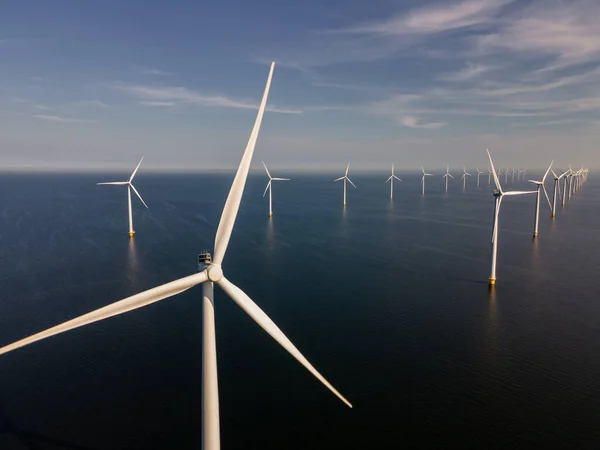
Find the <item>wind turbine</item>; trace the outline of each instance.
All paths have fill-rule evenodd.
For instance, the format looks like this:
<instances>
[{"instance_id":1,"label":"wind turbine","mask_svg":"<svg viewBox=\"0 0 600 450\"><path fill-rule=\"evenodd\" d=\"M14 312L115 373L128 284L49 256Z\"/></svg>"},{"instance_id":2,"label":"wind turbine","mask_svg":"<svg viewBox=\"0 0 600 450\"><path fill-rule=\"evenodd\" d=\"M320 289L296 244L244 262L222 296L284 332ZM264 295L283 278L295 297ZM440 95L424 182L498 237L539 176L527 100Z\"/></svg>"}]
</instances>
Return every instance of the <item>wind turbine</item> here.
<instances>
[{"instance_id":1,"label":"wind turbine","mask_svg":"<svg viewBox=\"0 0 600 450\"><path fill-rule=\"evenodd\" d=\"M393 183L394 179L398 180L398 181L402 182L402 180L394 174L394 164L392 164L392 169L391 176L386 180L386 184L388 182L390 182L390 200L394 199L393 198Z\"/></svg>"},{"instance_id":2,"label":"wind turbine","mask_svg":"<svg viewBox=\"0 0 600 450\"><path fill-rule=\"evenodd\" d=\"M466 172L466 166L463 166L463 172L464 172L461 178L463 179L463 190L467 189L466 188L466 178L467 176L471 176L471 174Z\"/></svg>"},{"instance_id":3,"label":"wind turbine","mask_svg":"<svg viewBox=\"0 0 600 450\"><path fill-rule=\"evenodd\" d=\"M549 205L552 209L545 187L545 180L547 176L550 171L553 164L553 160L544 175L541 181L532 180L528 180L528 181L537 185L537 190L536 205L533 236L536 237L538 236L539 214L541 191L543 189L545 195Z\"/></svg>"},{"instance_id":4,"label":"wind turbine","mask_svg":"<svg viewBox=\"0 0 600 450\"><path fill-rule=\"evenodd\" d=\"M556 205L556 200L557 194L560 195L560 179L566 176L568 172L564 172L559 176L552 170L551 169L554 179L553 196L552 205L551 209L552 209L551 217L555 217ZM563 204L564 206L564 201Z\"/></svg>"},{"instance_id":5,"label":"wind turbine","mask_svg":"<svg viewBox=\"0 0 600 450\"><path fill-rule=\"evenodd\" d=\"M514 167L512 170L512 180L510 181L514 182L514 178L516 170Z\"/></svg>"},{"instance_id":6,"label":"wind turbine","mask_svg":"<svg viewBox=\"0 0 600 450\"><path fill-rule=\"evenodd\" d=\"M266 194L267 190L269 191L269 217L272 217L273 213L272 212L272 181L288 181L291 179L283 178L275 178L271 177L271 175L264 161L262 161L264 167L269 178L269 181L263 194L263 198Z\"/></svg>"},{"instance_id":7,"label":"wind turbine","mask_svg":"<svg viewBox=\"0 0 600 450\"><path fill-rule=\"evenodd\" d=\"M133 229L132 215L131 194L132 189L147 209L148 207L132 183L132 181L141 164L143 160L143 156L133 172L128 181L118 182L107 182L97 183L97 185L127 185L128 199L128 207L129 229L129 236L132 237L136 233Z\"/></svg>"},{"instance_id":8,"label":"wind turbine","mask_svg":"<svg viewBox=\"0 0 600 450\"><path fill-rule=\"evenodd\" d=\"M350 163L348 163L346 171L344 176L334 180L334 183L338 181L343 180L343 206L347 206L346 197L346 193L347 189L346 182L347 180L353 187L357 188L356 187L353 182L349 179L348 174Z\"/></svg>"},{"instance_id":9,"label":"wind turbine","mask_svg":"<svg viewBox=\"0 0 600 450\"><path fill-rule=\"evenodd\" d=\"M447 169L446 174L441 177L444 178L445 178L445 191L447 194L448 190L448 182L449 178L455 179L454 178L449 172L449 165L447 165Z\"/></svg>"},{"instance_id":10,"label":"wind turbine","mask_svg":"<svg viewBox=\"0 0 600 450\"><path fill-rule=\"evenodd\" d=\"M495 202L493 227L492 236L492 254L491 273L489 279L489 285L494 286L496 282L496 268L497 252L499 213L502 199L505 195L510 196L536 193L536 191L503 191L497 174L496 173L489 150L486 149L494 178L496 188L494 191Z\"/></svg>"},{"instance_id":11,"label":"wind turbine","mask_svg":"<svg viewBox=\"0 0 600 450\"><path fill-rule=\"evenodd\" d=\"M491 185L491 178L493 171L490 167L488 170L489 174L488 175L488 185Z\"/></svg>"},{"instance_id":12,"label":"wind turbine","mask_svg":"<svg viewBox=\"0 0 600 450\"><path fill-rule=\"evenodd\" d=\"M307 360L267 315L240 288L236 286L223 275L222 264L236 219L259 131L267 100L274 67L272 63L261 103L258 112L256 120L226 201L216 234L213 260L209 253L201 255L203 264L199 265L200 272L151 289L116 302L1 348L0 355L51 336L133 310L178 294L189 289L202 283L203 313L202 441L202 449L207 450L216 450L220 449L218 389L213 289L214 283L218 284L232 300L320 381L348 406L352 406Z\"/></svg>"},{"instance_id":13,"label":"wind turbine","mask_svg":"<svg viewBox=\"0 0 600 450\"><path fill-rule=\"evenodd\" d=\"M479 189L480 185L480 175L484 173L483 171L479 171L478 167L477 169L476 167L477 173L477 186Z\"/></svg>"},{"instance_id":14,"label":"wind turbine","mask_svg":"<svg viewBox=\"0 0 600 450\"><path fill-rule=\"evenodd\" d=\"M507 183L509 171L509 168L506 168L504 175L505 175L505 183Z\"/></svg>"},{"instance_id":15,"label":"wind turbine","mask_svg":"<svg viewBox=\"0 0 600 450\"><path fill-rule=\"evenodd\" d=\"M567 185L569 176L571 172L571 168L563 173L564 178L563 187L563 192L561 206L565 206L567 193Z\"/></svg>"},{"instance_id":16,"label":"wind turbine","mask_svg":"<svg viewBox=\"0 0 600 450\"><path fill-rule=\"evenodd\" d=\"M421 167L422 171L422 175L423 174L421 182L422 184L422 195L424 195L425 191L425 177L427 176L431 176L434 174L429 174L425 172L423 166Z\"/></svg>"}]
</instances>

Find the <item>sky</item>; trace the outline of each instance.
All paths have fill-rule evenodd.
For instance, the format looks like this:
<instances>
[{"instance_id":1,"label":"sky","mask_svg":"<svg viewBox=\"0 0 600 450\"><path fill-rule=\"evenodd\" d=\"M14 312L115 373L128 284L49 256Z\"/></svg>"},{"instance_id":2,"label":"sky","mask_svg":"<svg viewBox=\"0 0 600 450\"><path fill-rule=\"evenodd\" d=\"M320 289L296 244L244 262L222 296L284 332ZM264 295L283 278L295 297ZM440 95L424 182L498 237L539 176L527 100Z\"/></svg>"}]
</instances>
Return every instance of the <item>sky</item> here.
<instances>
[{"instance_id":1,"label":"sky","mask_svg":"<svg viewBox=\"0 0 600 450\"><path fill-rule=\"evenodd\" d=\"M399 173L425 166L429 172L444 167L487 167L485 149L489 147L497 166L543 168L553 159L557 167L600 167L600 2L596 0L329 0L282 1L278 0L127 0L2 0L0 6L0 170L132 170L143 154L145 170L234 170L250 134L271 61L277 64L252 168L257 169L261 159L277 170L344 170L349 161L353 170L388 170L393 161Z\"/></svg>"}]
</instances>

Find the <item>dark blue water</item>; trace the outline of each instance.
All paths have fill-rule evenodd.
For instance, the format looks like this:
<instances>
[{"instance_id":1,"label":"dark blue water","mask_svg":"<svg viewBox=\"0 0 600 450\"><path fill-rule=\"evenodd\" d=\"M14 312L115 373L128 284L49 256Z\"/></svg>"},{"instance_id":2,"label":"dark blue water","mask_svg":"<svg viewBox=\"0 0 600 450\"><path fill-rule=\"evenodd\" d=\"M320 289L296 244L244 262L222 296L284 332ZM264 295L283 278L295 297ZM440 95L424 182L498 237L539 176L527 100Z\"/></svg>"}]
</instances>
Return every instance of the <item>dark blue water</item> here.
<instances>
[{"instance_id":1,"label":"dark blue water","mask_svg":"<svg viewBox=\"0 0 600 450\"><path fill-rule=\"evenodd\" d=\"M596 448L600 447L600 185L593 177L553 221L546 203L542 204L539 239L532 240L534 196L508 198L503 202L500 227L497 289L488 291L493 198L484 176L479 190L472 179L463 193L457 180L446 195L439 176L429 178L425 197L421 197L418 175L405 175L391 204L385 175L352 176L359 189L349 188L347 209L342 209L342 185L332 182L334 176L292 175L293 180L274 186L274 218L268 219L263 176L250 176L224 265L225 274L259 304L318 369L355 405L350 410L331 394L217 288L216 302L222 445L224 449L495 448ZM136 186L150 207L149 211L134 199L135 240L127 238L126 192L118 186L95 186L108 175L3 175L0 179L0 341L3 345L119 299L195 272L197 252L211 247L232 176L138 174ZM199 449L201 434L201 288L196 288L165 301L40 342L0 357L0 448ZM521 181L505 188L525 188Z\"/></svg>"}]
</instances>

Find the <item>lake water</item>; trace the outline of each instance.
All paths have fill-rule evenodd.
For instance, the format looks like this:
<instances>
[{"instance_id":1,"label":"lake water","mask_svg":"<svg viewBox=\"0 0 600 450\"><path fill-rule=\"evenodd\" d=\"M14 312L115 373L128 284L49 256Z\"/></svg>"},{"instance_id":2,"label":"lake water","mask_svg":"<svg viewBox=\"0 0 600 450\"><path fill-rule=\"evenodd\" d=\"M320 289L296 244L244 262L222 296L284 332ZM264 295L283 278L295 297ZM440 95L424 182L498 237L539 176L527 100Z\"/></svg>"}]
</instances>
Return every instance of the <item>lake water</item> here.
<instances>
[{"instance_id":1,"label":"lake water","mask_svg":"<svg viewBox=\"0 0 600 450\"><path fill-rule=\"evenodd\" d=\"M539 239L532 240L535 195L504 199L501 213L496 290L488 290L493 197L484 175L479 190L470 178L465 193L457 179L445 195L441 173L427 179L426 195L420 196L420 174L403 175L391 203L385 175L350 175L359 189L349 187L347 208L342 207L342 185L331 181L338 176L277 173L293 180L274 184L274 218L268 219L268 199L262 197L266 176L250 176L224 265L224 273L268 314L324 376L355 405L348 409L266 334L218 288L215 293L222 449L561 448L600 448L600 182L592 177L554 220L545 201L541 205ZM216 228L233 175L163 175L138 173L135 185L150 207L147 211L134 197L134 240L127 237L126 190L121 186L95 186L98 181L123 179L123 175L4 174L0 178L0 345L4 345L124 297L195 272L197 253L213 246ZM201 441L201 287L156 304L54 337L0 357L0 449L198 449ZM525 182L509 182L505 189L532 189Z\"/></svg>"}]
</instances>

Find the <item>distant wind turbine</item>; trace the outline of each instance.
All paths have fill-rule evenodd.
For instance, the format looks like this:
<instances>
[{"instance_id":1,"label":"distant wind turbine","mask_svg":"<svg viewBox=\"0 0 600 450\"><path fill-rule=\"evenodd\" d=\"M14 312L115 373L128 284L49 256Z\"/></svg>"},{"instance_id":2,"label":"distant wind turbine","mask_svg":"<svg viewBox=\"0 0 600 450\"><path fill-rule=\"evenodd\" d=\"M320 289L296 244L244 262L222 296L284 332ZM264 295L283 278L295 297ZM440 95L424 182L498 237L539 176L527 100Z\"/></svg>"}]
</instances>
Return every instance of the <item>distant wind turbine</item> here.
<instances>
[{"instance_id":1,"label":"distant wind turbine","mask_svg":"<svg viewBox=\"0 0 600 450\"><path fill-rule=\"evenodd\" d=\"M502 200L505 195L509 196L529 194L533 194L537 191L503 191L497 174L496 173L489 150L486 149L494 178L496 188L494 192L495 201L494 218L492 236L492 254L491 273L489 279L490 286L494 286L496 282L496 271L497 249L498 236L499 232L498 228L499 222L499 213Z\"/></svg>"},{"instance_id":2,"label":"distant wind turbine","mask_svg":"<svg viewBox=\"0 0 600 450\"><path fill-rule=\"evenodd\" d=\"M421 182L422 184L422 195L424 195L425 191L425 177L427 176L431 176L434 174L429 174L425 172L423 166L421 167L422 171L422 175L423 174Z\"/></svg>"},{"instance_id":3,"label":"distant wind turbine","mask_svg":"<svg viewBox=\"0 0 600 450\"><path fill-rule=\"evenodd\" d=\"M334 183L338 181L343 180L343 206L347 206L346 198L346 194L347 190L346 181L348 181L352 186L356 188L356 187L353 182L349 179L348 174L350 163L348 163L346 171L344 176L334 180Z\"/></svg>"},{"instance_id":4,"label":"distant wind turbine","mask_svg":"<svg viewBox=\"0 0 600 450\"><path fill-rule=\"evenodd\" d=\"M560 180L567 175L568 172L563 172L559 177L552 169L553 178L554 176L553 196L552 205L551 209L552 209L551 217L555 217L556 209L556 201L557 195L560 195Z\"/></svg>"},{"instance_id":5,"label":"distant wind turbine","mask_svg":"<svg viewBox=\"0 0 600 450\"><path fill-rule=\"evenodd\" d=\"M477 186L479 189L480 185L480 175L484 173L485 172L481 171L477 168L476 167L477 175Z\"/></svg>"},{"instance_id":6,"label":"distant wind turbine","mask_svg":"<svg viewBox=\"0 0 600 450\"><path fill-rule=\"evenodd\" d=\"M248 295L224 276L222 266L238 212L266 104L274 66L272 62L260 108L248 142L229 192L216 233L214 248L214 260L209 253L199 255L199 273L176 280L129 297L53 327L1 348L0 354L4 354L43 339L111 317L125 313L176 295L202 283L203 320L202 335L203 346L202 357L202 450L218 450L220 446L219 417L219 406L213 286L217 283L233 301L276 341L333 393L348 406L352 406L310 363L276 325Z\"/></svg>"},{"instance_id":7,"label":"distant wind turbine","mask_svg":"<svg viewBox=\"0 0 600 450\"><path fill-rule=\"evenodd\" d=\"M132 183L132 181L142 162L144 157L143 156L133 172L128 181L118 182L107 182L97 183L97 185L127 185L128 199L128 207L129 229L129 236L132 237L135 233L133 228L132 215L131 192L132 189L147 209L148 207Z\"/></svg>"},{"instance_id":8,"label":"distant wind turbine","mask_svg":"<svg viewBox=\"0 0 600 450\"><path fill-rule=\"evenodd\" d=\"M447 169L446 174L441 177L445 179L445 192L448 192L448 179L451 178L455 179L454 178L449 172L449 165L447 165Z\"/></svg>"},{"instance_id":9,"label":"distant wind turbine","mask_svg":"<svg viewBox=\"0 0 600 450\"><path fill-rule=\"evenodd\" d=\"M269 217L272 217L273 213L272 212L272 181L288 181L291 179L285 178L273 178L270 173L264 161L262 161L264 167L269 178L269 181L263 194L263 198L266 194L267 190L269 191Z\"/></svg>"},{"instance_id":10,"label":"distant wind turbine","mask_svg":"<svg viewBox=\"0 0 600 450\"><path fill-rule=\"evenodd\" d=\"M393 198L393 187L394 179L398 180L398 181L402 182L402 180L394 174L394 164L392 164L392 169L391 176L386 180L386 184L388 182L390 182L390 200L394 199Z\"/></svg>"},{"instance_id":11,"label":"distant wind turbine","mask_svg":"<svg viewBox=\"0 0 600 450\"><path fill-rule=\"evenodd\" d=\"M471 174L466 171L466 166L463 166L463 174L461 178L462 178L463 182L463 190L467 189L466 188L466 180L467 176L471 176Z\"/></svg>"},{"instance_id":12,"label":"distant wind turbine","mask_svg":"<svg viewBox=\"0 0 600 450\"><path fill-rule=\"evenodd\" d=\"M540 203L541 197L541 190L543 189L545 195L549 205L552 210L552 206L548 197L547 192L545 188L545 181L547 176L550 171L553 164L553 160L544 175L541 181L533 180L528 180L528 181L537 185L537 191L535 211L534 229L533 236L536 237L538 236L539 214Z\"/></svg>"}]
</instances>

